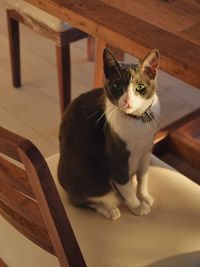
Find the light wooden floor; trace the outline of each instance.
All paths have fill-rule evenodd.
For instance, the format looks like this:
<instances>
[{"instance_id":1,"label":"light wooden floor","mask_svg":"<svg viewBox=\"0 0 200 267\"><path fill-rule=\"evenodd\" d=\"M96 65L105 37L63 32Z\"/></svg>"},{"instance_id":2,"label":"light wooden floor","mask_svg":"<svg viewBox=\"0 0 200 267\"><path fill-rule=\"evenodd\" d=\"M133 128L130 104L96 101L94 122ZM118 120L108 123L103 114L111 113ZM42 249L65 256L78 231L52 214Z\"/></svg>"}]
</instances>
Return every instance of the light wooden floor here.
<instances>
[{"instance_id":1,"label":"light wooden floor","mask_svg":"<svg viewBox=\"0 0 200 267\"><path fill-rule=\"evenodd\" d=\"M56 68L54 44L50 42L32 31L22 26L21 28L22 66L22 74L23 86L17 90L13 88L11 82L9 53L7 35L7 27L5 13L5 0L1 0L0 3L0 96L0 125L19 134L32 140L45 156L50 155L58 151L58 132L60 121ZM162 112L162 125L164 126L186 114L194 110L200 106L200 91L160 71L158 79L159 87L159 94L161 102ZM81 93L92 89L94 63L88 62L86 56L86 41L84 40L71 45L72 64L72 80L73 98L77 96ZM136 61L131 56L126 55L126 61Z\"/></svg>"}]
</instances>

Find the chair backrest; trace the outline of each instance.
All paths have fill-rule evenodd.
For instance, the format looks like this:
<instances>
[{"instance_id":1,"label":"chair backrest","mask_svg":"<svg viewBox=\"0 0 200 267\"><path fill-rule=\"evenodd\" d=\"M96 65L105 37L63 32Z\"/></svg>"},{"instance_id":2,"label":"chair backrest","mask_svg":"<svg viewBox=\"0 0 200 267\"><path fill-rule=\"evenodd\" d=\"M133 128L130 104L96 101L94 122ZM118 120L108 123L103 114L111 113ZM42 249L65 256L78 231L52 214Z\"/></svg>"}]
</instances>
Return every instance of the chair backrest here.
<instances>
[{"instance_id":1,"label":"chair backrest","mask_svg":"<svg viewBox=\"0 0 200 267\"><path fill-rule=\"evenodd\" d=\"M70 28L69 24L46 12L23 0L6 0L8 8L10 9L10 8L15 10L19 12L24 18L29 20L30 23L32 19L35 20L31 22L35 23L33 22L36 21L45 25L52 30L58 32L62 32Z\"/></svg>"},{"instance_id":2,"label":"chair backrest","mask_svg":"<svg viewBox=\"0 0 200 267\"><path fill-rule=\"evenodd\" d=\"M62 267L85 267L86 265L61 201L50 172L45 160L39 151L30 141L15 134L1 127L0 128L0 214L19 231L35 243L47 251L57 256Z\"/></svg>"}]
</instances>

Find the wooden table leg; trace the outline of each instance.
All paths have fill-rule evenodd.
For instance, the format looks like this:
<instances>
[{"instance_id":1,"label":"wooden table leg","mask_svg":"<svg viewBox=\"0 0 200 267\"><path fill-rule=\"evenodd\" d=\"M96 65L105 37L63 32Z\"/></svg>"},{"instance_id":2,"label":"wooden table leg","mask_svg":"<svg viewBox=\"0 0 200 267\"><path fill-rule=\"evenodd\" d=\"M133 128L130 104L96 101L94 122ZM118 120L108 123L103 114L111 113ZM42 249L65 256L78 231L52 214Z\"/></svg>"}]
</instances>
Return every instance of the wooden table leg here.
<instances>
[{"instance_id":1,"label":"wooden table leg","mask_svg":"<svg viewBox=\"0 0 200 267\"><path fill-rule=\"evenodd\" d=\"M20 45L19 26L19 21L17 20L12 17L12 11L8 10L7 11L8 30L9 36L9 42L11 61L11 66L12 76L13 86L17 88L21 86L21 77L20 50Z\"/></svg>"},{"instance_id":2,"label":"wooden table leg","mask_svg":"<svg viewBox=\"0 0 200 267\"><path fill-rule=\"evenodd\" d=\"M103 51L106 46L105 42L103 40L99 39L97 39L96 48L96 59L95 63L94 78L94 88L102 87L103 85L104 78L103 67Z\"/></svg>"},{"instance_id":3,"label":"wooden table leg","mask_svg":"<svg viewBox=\"0 0 200 267\"><path fill-rule=\"evenodd\" d=\"M70 102L71 100L71 77L70 58L70 48L69 44L64 45L66 46L57 46L56 44L56 49L57 67L58 77L59 89L60 105L61 115L63 114L66 108Z\"/></svg>"},{"instance_id":4,"label":"wooden table leg","mask_svg":"<svg viewBox=\"0 0 200 267\"><path fill-rule=\"evenodd\" d=\"M90 61L94 61L95 59L95 37L89 35L87 39L87 48L88 60Z\"/></svg>"}]
</instances>

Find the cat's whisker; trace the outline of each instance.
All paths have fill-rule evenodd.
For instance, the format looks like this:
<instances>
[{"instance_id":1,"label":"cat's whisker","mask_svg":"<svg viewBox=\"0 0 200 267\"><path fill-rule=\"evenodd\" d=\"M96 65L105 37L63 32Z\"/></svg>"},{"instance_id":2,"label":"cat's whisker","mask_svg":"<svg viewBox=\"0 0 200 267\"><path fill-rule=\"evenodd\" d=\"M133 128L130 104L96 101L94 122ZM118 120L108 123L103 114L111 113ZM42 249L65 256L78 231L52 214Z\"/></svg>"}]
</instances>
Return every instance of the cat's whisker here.
<instances>
[{"instance_id":1,"label":"cat's whisker","mask_svg":"<svg viewBox=\"0 0 200 267\"><path fill-rule=\"evenodd\" d=\"M151 126L154 128L154 127L157 128L158 126L156 123L156 118L157 117L153 116L150 112L149 115L152 120L151 119L152 124L151 122L150 125ZM151 129L152 131L152 128L150 126Z\"/></svg>"},{"instance_id":2,"label":"cat's whisker","mask_svg":"<svg viewBox=\"0 0 200 267\"><path fill-rule=\"evenodd\" d=\"M115 127L116 120L118 115L120 111L118 107L116 107L113 111L110 118L111 130L113 133L113 130Z\"/></svg>"},{"instance_id":3,"label":"cat's whisker","mask_svg":"<svg viewBox=\"0 0 200 267\"><path fill-rule=\"evenodd\" d=\"M156 131L159 129L160 125L160 121L155 117L154 121L154 125L156 129Z\"/></svg>"},{"instance_id":4,"label":"cat's whisker","mask_svg":"<svg viewBox=\"0 0 200 267\"><path fill-rule=\"evenodd\" d=\"M154 114L155 119L156 121L160 121L160 116L158 114Z\"/></svg>"},{"instance_id":5,"label":"cat's whisker","mask_svg":"<svg viewBox=\"0 0 200 267\"><path fill-rule=\"evenodd\" d=\"M92 117L98 113L99 112L101 112L101 110L98 110L96 111L90 115L87 119L91 118ZM97 122L105 115L106 111L105 111L100 117L97 121ZM94 105L95 107L95 104ZM99 105L99 104L98 103L98 105ZM92 106L92 105L91 104L91 106ZM111 108L110 107L110 109L111 109Z\"/></svg>"},{"instance_id":6,"label":"cat's whisker","mask_svg":"<svg viewBox=\"0 0 200 267\"><path fill-rule=\"evenodd\" d=\"M117 108L115 113L114 116L114 122L115 124L119 113L119 108Z\"/></svg>"},{"instance_id":7,"label":"cat's whisker","mask_svg":"<svg viewBox=\"0 0 200 267\"><path fill-rule=\"evenodd\" d=\"M101 111L99 110L93 113L89 116L88 116L87 120L94 116L95 115Z\"/></svg>"},{"instance_id":8,"label":"cat's whisker","mask_svg":"<svg viewBox=\"0 0 200 267\"><path fill-rule=\"evenodd\" d=\"M107 122L106 119L103 127L104 134L106 134L107 124Z\"/></svg>"},{"instance_id":9,"label":"cat's whisker","mask_svg":"<svg viewBox=\"0 0 200 267\"><path fill-rule=\"evenodd\" d=\"M94 116L99 112L101 112L101 110L98 110L96 111L89 116L88 117L87 119L89 119ZM84 108L89 107L99 106L99 102L98 104L89 105L83 106L81 107L86 107ZM105 111L100 117L98 121L97 122L105 115Z\"/></svg>"},{"instance_id":10,"label":"cat's whisker","mask_svg":"<svg viewBox=\"0 0 200 267\"><path fill-rule=\"evenodd\" d=\"M105 117L108 110L106 112L105 110L101 116L100 116L96 122L97 123L101 120L104 115ZM111 108L110 109L111 111Z\"/></svg>"},{"instance_id":11,"label":"cat's whisker","mask_svg":"<svg viewBox=\"0 0 200 267\"><path fill-rule=\"evenodd\" d=\"M120 109L118 107L117 111L116 120L117 118L117 117L120 113Z\"/></svg>"},{"instance_id":12,"label":"cat's whisker","mask_svg":"<svg viewBox=\"0 0 200 267\"><path fill-rule=\"evenodd\" d=\"M159 128L161 123L160 122L158 118L156 117L155 116L155 121L157 124L157 128Z\"/></svg>"},{"instance_id":13,"label":"cat's whisker","mask_svg":"<svg viewBox=\"0 0 200 267\"><path fill-rule=\"evenodd\" d=\"M95 123L97 123L106 115L105 111L97 120Z\"/></svg>"},{"instance_id":14,"label":"cat's whisker","mask_svg":"<svg viewBox=\"0 0 200 267\"><path fill-rule=\"evenodd\" d=\"M159 128L158 121L157 123L155 119L153 122L153 128L155 128L157 130Z\"/></svg>"},{"instance_id":15,"label":"cat's whisker","mask_svg":"<svg viewBox=\"0 0 200 267\"><path fill-rule=\"evenodd\" d=\"M107 116L107 120L110 120L110 123L113 129L113 124L112 119L114 111L115 113L116 108L114 108Z\"/></svg>"},{"instance_id":16,"label":"cat's whisker","mask_svg":"<svg viewBox=\"0 0 200 267\"><path fill-rule=\"evenodd\" d=\"M145 125L147 132L149 132L150 131L149 126L149 116L146 114L144 114L142 120Z\"/></svg>"},{"instance_id":17,"label":"cat's whisker","mask_svg":"<svg viewBox=\"0 0 200 267\"><path fill-rule=\"evenodd\" d=\"M149 132L151 132L151 125L149 121L148 123L147 121L148 125Z\"/></svg>"},{"instance_id":18,"label":"cat's whisker","mask_svg":"<svg viewBox=\"0 0 200 267\"><path fill-rule=\"evenodd\" d=\"M111 123L113 127L111 128L114 128L115 121L115 117L117 110L118 109L114 109L111 116Z\"/></svg>"},{"instance_id":19,"label":"cat's whisker","mask_svg":"<svg viewBox=\"0 0 200 267\"><path fill-rule=\"evenodd\" d=\"M94 104L88 105L82 105L82 108L87 108L97 106L101 107L102 106L98 103Z\"/></svg>"},{"instance_id":20,"label":"cat's whisker","mask_svg":"<svg viewBox=\"0 0 200 267\"><path fill-rule=\"evenodd\" d=\"M108 119L109 117L116 109L116 107L112 108L114 107L110 107L110 110L108 107L106 111L107 117Z\"/></svg>"},{"instance_id":21,"label":"cat's whisker","mask_svg":"<svg viewBox=\"0 0 200 267\"><path fill-rule=\"evenodd\" d=\"M113 122L113 117L115 113L118 108L116 107L113 109L112 110L108 115L107 113L107 120L110 121L111 128L112 130L114 125Z\"/></svg>"},{"instance_id":22,"label":"cat's whisker","mask_svg":"<svg viewBox=\"0 0 200 267\"><path fill-rule=\"evenodd\" d=\"M149 132L151 132L151 123L148 121L147 120L148 128Z\"/></svg>"},{"instance_id":23,"label":"cat's whisker","mask_svg":"<svg viewBox=\"0 0 200 267\"><path fill-rule=\"evenodd\" d=\"M155 124L154 117L150 114L149 114L151 119L153 120L149 122L150 130L150 132L153 131Z\"/></svg>"},{"instance_id":24,"label":"cat's whisker","mask_svg":"<svg viewBox=\"0 0 200 267\"><path fill-rule=\"evenodd\" d=\"M145 126L147 133L148 131L148 126L145 122Z\"/></svg>"},{"instance_id":25,"label":"cat's whisker","mask_svg":"<svg viewBox=\"0 0 200 267\"><path fill-rule=\"evenodd\" d=\"M112 107L108 108L110 109L105 110L101 116L100 116L96 122L97 124L102 118L102 117L106 116L107 113L111 110L112 110Z\"/></svg>"},{"instance_id":26,"label":"cat's whisker","mask_svg":"<svg viewBox=\"0 0 200 267\"><path fill-rule=\"evenodd\" d=\"M149 124L148 120L145 124L146 126L147 132L149 132Z\"/></svg>"},{"instance_id":27,"label":"cat's whisker","mask_svg":"<svg viewBox=\"0 0 200 267\"><path fill-rule=\"evenodd\" d=\"M154 112L160 119L165 120L165 119L164 115L161 115L163 114L154 110Z\"/></svg>"},{"instance_id":28,"label":"cat's whisker","mask_svg":"<svg viewBox=\"0 0 200 267\"><path fill-rule=\"evenodd\" d=\"M151 127L151 131L155 131L153 130L157 129L157 125L154 119L152 121Z\"/></svg>"},{"instance_id":29,"label":"cat's whisker","mask_svg":"<svg viewBox=\"0 0 200 267\"><path fill-rule=\"evenodd\" d=\"M159 114L156 112L155 111L154 122L155 125L158 129L161 125L161 123L159 119ZM157 116L156 117L156 115L157 115Z\"/></svg>"}]
</instances>

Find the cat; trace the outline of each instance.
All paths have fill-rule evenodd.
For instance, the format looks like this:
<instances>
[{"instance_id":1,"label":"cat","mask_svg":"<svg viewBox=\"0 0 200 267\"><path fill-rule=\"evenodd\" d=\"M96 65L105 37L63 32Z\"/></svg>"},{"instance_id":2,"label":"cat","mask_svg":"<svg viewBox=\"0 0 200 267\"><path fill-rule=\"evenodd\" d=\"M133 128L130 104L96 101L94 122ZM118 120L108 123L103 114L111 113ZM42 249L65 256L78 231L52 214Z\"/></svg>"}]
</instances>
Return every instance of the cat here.
<instances>
[{"instance_id":1,"label":"cat","mask_svg":"<svg viewBox=\"0 0 200 267\"><path fill-rule=\"evenodd\" d=\"M83 205L94 209L109 219L115 220L120 217L119 205L124 202L132 213L140 216L147 215L150 211L154 201L148 190L148 174L150 154L153 146L153 140L158 128L157 122L159 117L160 107L157 95L157 84L156 79L160 56L157 49L152 50L144 59L140 64L126 64L118 61L109 49L105 48L103 55L105 81L104 88L98 88L83 94L76 98L69 106L64 113L60 128L59 138L60 144L60 156L58 168L58 178L60 183L68 193L69 201L75 205ZM137 188L133 187L132 177L136 174L137 178Z\"/></svg>"}]
</instances>

